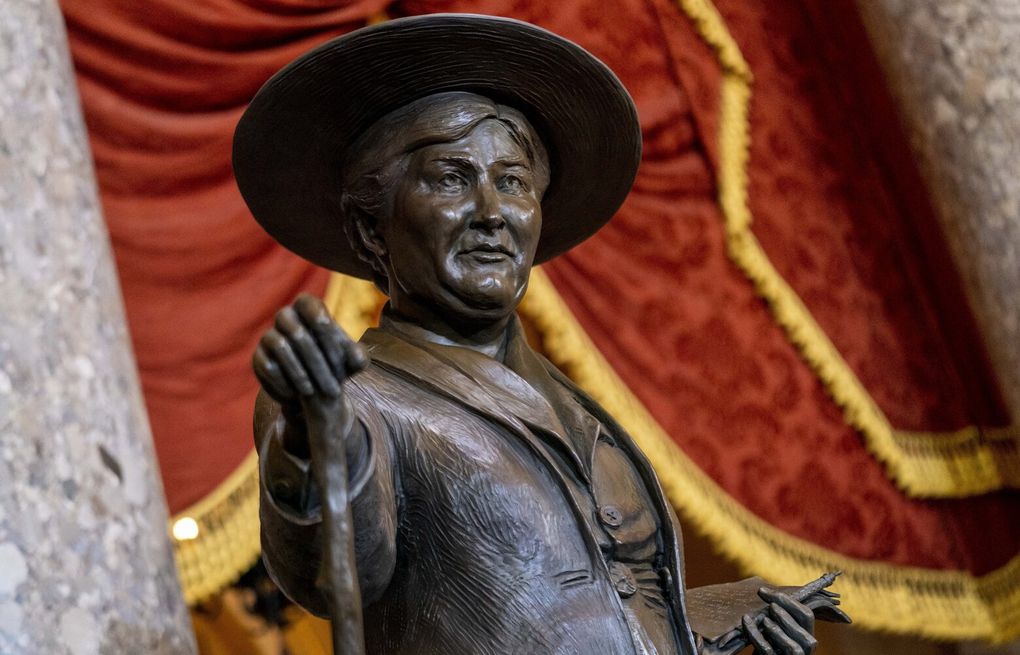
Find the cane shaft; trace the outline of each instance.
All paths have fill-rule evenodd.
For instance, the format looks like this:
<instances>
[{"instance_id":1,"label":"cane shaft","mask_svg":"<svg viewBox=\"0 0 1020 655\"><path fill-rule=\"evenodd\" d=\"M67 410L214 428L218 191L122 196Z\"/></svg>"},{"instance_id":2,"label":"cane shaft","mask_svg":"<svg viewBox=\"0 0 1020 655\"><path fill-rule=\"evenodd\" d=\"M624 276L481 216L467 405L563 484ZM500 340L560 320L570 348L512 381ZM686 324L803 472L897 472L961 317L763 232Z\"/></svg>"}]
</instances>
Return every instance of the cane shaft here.
<instances>
[{"instance_id":1,"label":"cane shaft","mask_svg":"<svg viewBox=\"0 0 1020 655\"><path fill-rule=\"evenodd\" d=\"M364 655L365 650L363 634L362 611L354 547L353 523L349 499L346 454L343 445L346 431L341 429L338 434L330 430L309 430L313 472L320 491L323 525L323 558L318 582L328 599L331 612L333 647L333 655Z\"/></svg>"}]
</instances>

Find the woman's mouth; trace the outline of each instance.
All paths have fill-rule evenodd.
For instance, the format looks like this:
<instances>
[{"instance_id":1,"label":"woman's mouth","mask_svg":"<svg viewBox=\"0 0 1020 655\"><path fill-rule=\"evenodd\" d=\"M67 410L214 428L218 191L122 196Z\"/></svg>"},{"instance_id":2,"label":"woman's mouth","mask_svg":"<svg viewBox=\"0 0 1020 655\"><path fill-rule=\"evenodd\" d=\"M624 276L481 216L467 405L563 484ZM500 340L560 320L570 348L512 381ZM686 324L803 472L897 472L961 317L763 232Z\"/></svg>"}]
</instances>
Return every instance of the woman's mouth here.
<instances>
[{"instance_id":1,"label":"woman's mouth","mask_svg":"<svg viewBox=\"0 0 1020 655\"><path fill-rule=\"evenodd\" d=\"M470 256L473 259L481 263L499 263L514 259L514 255L510 250L501 244L479 244L463 251L459 254Z\"/></svg>"}]
</instances>

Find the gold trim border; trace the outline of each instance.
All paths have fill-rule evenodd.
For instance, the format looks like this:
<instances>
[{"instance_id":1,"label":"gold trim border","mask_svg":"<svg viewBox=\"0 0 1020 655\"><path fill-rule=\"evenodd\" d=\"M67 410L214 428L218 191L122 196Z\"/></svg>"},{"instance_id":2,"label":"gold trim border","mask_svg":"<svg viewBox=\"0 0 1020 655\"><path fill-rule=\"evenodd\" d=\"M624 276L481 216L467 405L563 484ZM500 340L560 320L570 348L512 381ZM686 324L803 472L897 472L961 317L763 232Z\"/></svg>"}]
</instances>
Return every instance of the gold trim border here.
<instances>
[{"instance_id":1,"label":"gold trim border","mask_svg":"<svg viewBox=\"0 0 1020 655\"><path fill-rule=\"evenodd\" d=\"M872 562L848 557L782 532L741 505L695 465L673 441L612 369L571 313L543 271L534 270L520 313L541 334L544 354L607 409L635 439L653 465L670 500L688 522L709 538L722 553L748 572L776 581L792 583L815 578L821 571L837 569L845 571L836 586L843 595L845 609L860 626L871 629L950 640L980 639L1003 643L1020 636L1020 555L989 575L978 577L959 571L942 571Z\"/></svg>"},{"instance_id":2,"label":"gold trim border","mask_svg":"<svg viewBox=\"0 0 1020 655\"><path fill-rule=\"evenodd\" d=\"M722 71L719 140L719 202L724 216L728 256L753 284L786 334L841 409L848 424L860 431L869 450L884 464L891 478L910 496L939 498L968 496L1020 485L1020 452L1014 439L986 439L979 427L971 426L947 433L901 431L894 428L802 301L773 266L751 229L753 218L748 201L750 145L750 109L753 74L715 6L708 0L677 0L680 8L693 22L697 31L718 56Z\"/></svg>"}]
</instances>

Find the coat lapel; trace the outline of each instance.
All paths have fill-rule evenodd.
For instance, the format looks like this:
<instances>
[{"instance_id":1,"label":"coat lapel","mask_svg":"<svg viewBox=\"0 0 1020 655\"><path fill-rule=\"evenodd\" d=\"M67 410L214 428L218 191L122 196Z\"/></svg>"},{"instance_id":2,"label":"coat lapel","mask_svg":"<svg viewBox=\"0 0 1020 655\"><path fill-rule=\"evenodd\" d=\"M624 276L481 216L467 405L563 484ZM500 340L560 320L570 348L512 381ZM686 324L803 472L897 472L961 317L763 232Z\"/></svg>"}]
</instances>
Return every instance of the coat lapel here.
<instances>
[{"instance_id":1,"label":"coat lapel","mask_svg":"<svg viewBox=\"0 0 1020 655\"><path fill-rule=\"evenodd\" d=\"M600 422L581 406L572 392L549 374L547 367L548 362L532 350L523 338L519 336L508 343L506 364L523 378L529 386L535 389L540 397L547 403L555 414L562 429L561 435L569 442L583 473L583 479L590 483L593 464L595 447L600 431Z\"/></svg>"},{"instance_id":2,"label":"coat lapel","mask_svg":"<svg viewBox=\"0 0 1020 655\"><path fill-rule=\"evenodd\" d=\"M531 385L518 374L491 358L470 349L411 341L382 329L366 331L360 342L367 347L374 362L427 386L432 390L498 422L529 441L534 431L540 431L543 437L554 442L583 480L590 481L590 465L576 453L563 425L547 400Z\"/></svg>"}]
</instances>

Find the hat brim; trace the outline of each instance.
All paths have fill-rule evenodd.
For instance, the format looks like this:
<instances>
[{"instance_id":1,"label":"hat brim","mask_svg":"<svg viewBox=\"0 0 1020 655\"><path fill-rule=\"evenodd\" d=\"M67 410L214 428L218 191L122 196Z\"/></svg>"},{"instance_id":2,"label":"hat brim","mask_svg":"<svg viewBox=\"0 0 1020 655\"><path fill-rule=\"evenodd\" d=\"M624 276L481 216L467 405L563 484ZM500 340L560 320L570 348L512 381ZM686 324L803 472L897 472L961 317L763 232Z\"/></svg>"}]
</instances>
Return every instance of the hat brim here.
<instances>
[{"instance_id":1,"label":"hat brim","mask_svg":"<svg viewBox=\"0 0 1020 655\"><path fill-rule=\"evenodd\" d=\"M630 190L640 160L641 134L634 103L616 76L598 59L574 43L531 24L504 18L459 14L434 14L393 20L352 32L315 48L281 70L262 87L242 117L233 138L233 168L239 188L256 220L282 245L320 266L362 278L371 278L370 268L356 255L346 238L339 209L340 165L350 144L379 118L415 100L436 93L457 90L475 92L523 112L534 126L550 155L551 181L542 201L543 225L535 263L549 260L592 235L612 217Z\"/></svg>"}]
</instances>

